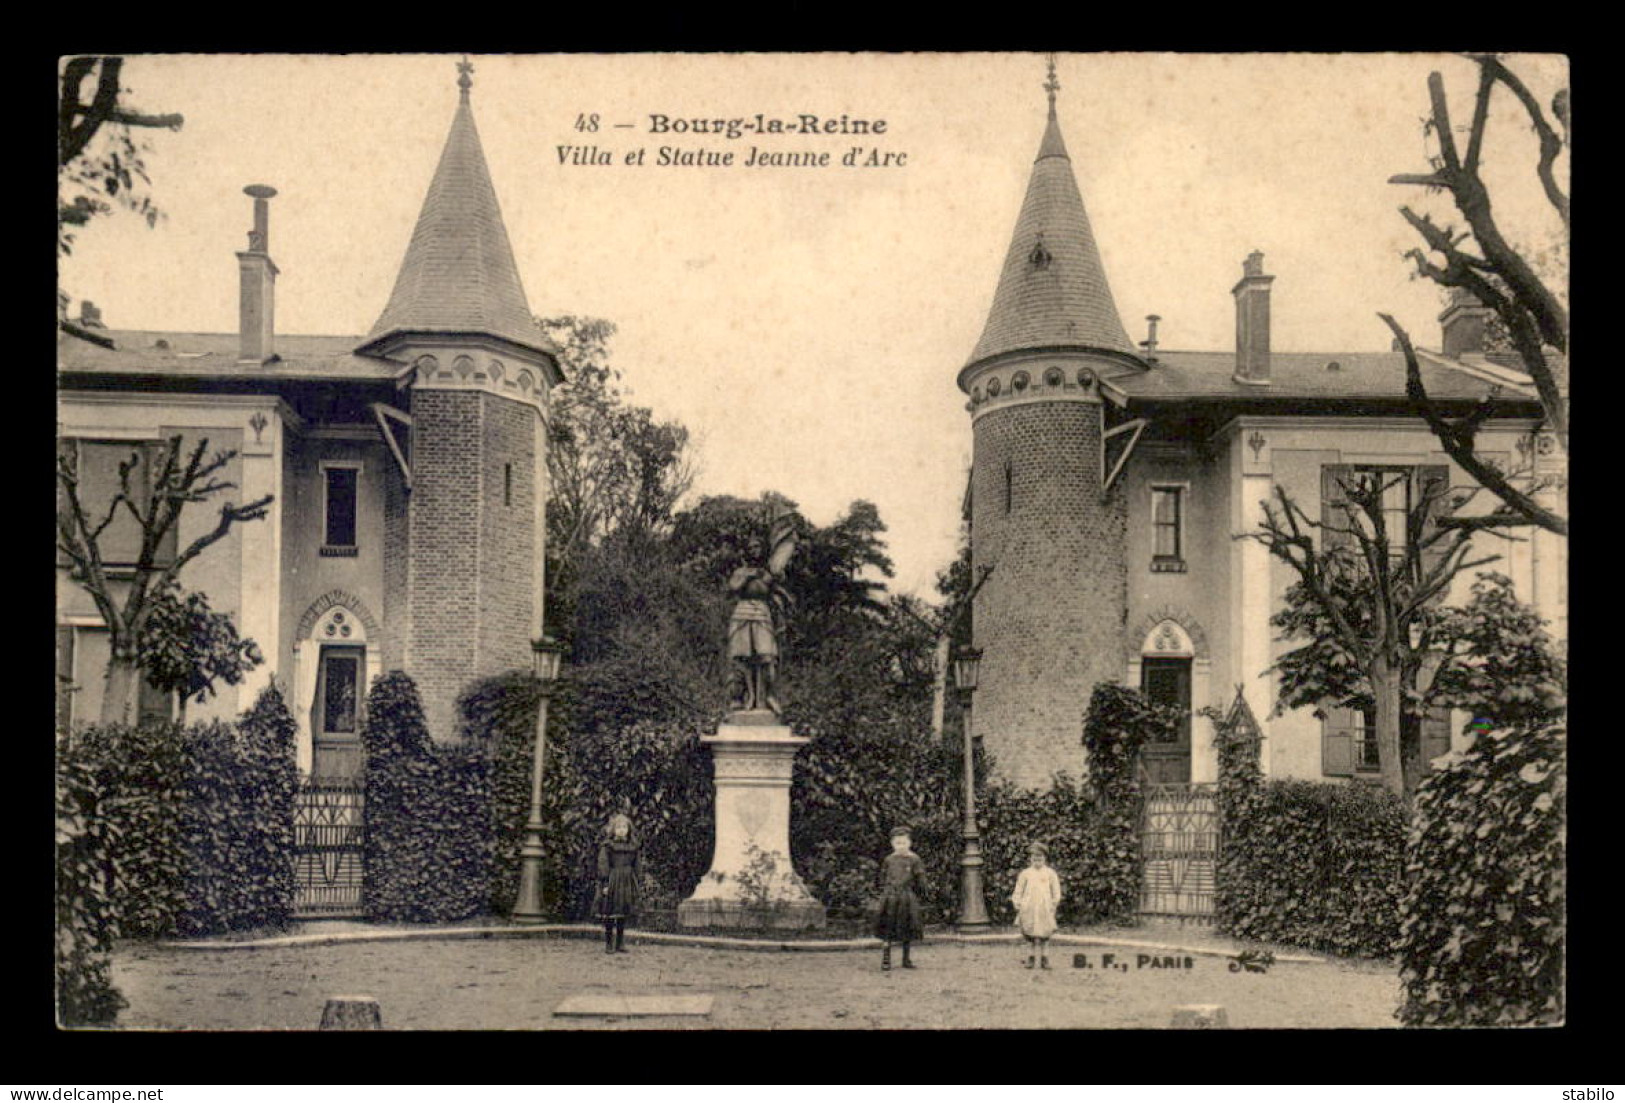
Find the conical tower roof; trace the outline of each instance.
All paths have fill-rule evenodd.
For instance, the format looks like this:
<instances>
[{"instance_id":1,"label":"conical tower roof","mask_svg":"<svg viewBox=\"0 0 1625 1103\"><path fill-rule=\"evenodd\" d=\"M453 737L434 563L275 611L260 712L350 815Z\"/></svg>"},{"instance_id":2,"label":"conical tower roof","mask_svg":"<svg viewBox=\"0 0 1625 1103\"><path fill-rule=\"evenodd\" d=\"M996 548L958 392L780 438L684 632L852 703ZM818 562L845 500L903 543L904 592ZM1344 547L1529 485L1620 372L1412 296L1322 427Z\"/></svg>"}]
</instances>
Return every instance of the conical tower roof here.
<instances>
[{"instance_id":1,"label":"conical tower roof","mask_svg":"<svg viewBox=\"0 0 1625 1103\"><path fill-rule=\"evenodd\" d=\"M539 330L529 309L470 106L471 65L460 64L460 102L389 300L361 349L373 348L395 333L489 334L553 356L557 352L551 341Z\"/></svg>"},{"instance_id":2,"label":"conical tower roof","mask_svg":"<svg viewBox=\"0 0 1625 1103\"><path fill-rule=\"evenodd\" d=\"M1056 117L1052 72L1048 121L984 330L969 363L1017 350L1059 346L1077 346L1110 350L1134 356L1137 352L1121 323Z\"/></svg>"}]
</instances>

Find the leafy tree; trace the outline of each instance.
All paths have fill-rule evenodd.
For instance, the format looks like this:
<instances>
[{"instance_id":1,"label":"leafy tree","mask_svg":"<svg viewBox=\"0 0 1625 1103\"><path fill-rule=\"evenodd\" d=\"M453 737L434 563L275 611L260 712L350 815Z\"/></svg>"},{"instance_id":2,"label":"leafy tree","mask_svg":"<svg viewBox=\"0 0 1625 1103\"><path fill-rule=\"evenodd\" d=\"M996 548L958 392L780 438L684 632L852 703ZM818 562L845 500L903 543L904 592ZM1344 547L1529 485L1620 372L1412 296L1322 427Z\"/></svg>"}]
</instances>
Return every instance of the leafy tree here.
<instances>
[{"instance_id":1,"label":"leafy tree","mask_svg":"<svg viewBox=\"0 0 1625 1103\"><path fill-rule=\"evenodd\" d=\"M1538 157L1533 170L1546 200L1561 220L1563 240L1558 251L1566 250L1569 227L1569 202L1559 161L1569 145L1569 101L1566 87L1555 94L1550 109L1563 131L1558 133L1525 83L1494 54L1471 55L1479 68L1479 83L1464 151L1458 146L1440 73L1428 76L1431 113L1424 126L1439 145L1429 173L1395 175L1389 182L1447 192L1468 229L1436 224L1430 216L1402 206L1401 213L1426 244L1407 253L1419 275L1446 288L1467 292L1492 310L1499 327L1534 384L1549 424L1566 453L1568 446L1567 410L1555 368L1567 366L1569 321L1561 281L1541 275L1539 261L1524 254L1506 238L1492 211L1490 192L1480 172L1493 95L1501 87L1516 99L1538 140ZM1567 518L1536 501L1536 487L1522 486L1475 450L1475 435L1493 409L1494 391L1470 414L1452 421L1428 398L1409 336L1389 314L1382 315L1406 355L1408 396L1451 458L1499 499L1502 507L1485 516L1453 519L1451 523L1472 528L1536 525L1567 536Z\"/></svg>"},{"instance_id":2,"label":"leafy tree","mask_svg":"<svg viewBox=\"0 0 1625 1103\"><path fill-rule=\"evenodd\" d=\"M1422 699L1449 653L1440 646L1437 606L1458 573L1494 561L1494 556L1469 560L1471 532L1434 523L1451 491L1442 481L1425 483L1407 517L1404 534L1390 534L1383 506L1386 492L1403 474L1342 482L1347 507L1320 521L1313 520L1278 486L1276 503L1265 503L1262 529L1240 538L1257 539L1298 574L1288 591L1286 607L1272 620L1290 638L1307 638L1311 644L1282 657L1283 680L1277 710L1323 701L1370 697L1374 707L1375 731L1382 781L1389 791L1408 798L1418 779L1420 762L1406 760L1402 752L1403 703ZM1317 547L1316 529L1325 542Z\"/></svg>"},{"instance_id":3,"label":"leafy tree","mask_svg":"<svg viewBox=\"0 0 1625 1103\"><path fill-rule=\"evenodd\" d=\"M552 400L548 455L551 496L548 505L548 551L551 571L567 581L586 550L614 533L641 545L668 530L674 506L692 486L695 471L686 428L676 422L657 422L649 409L628 404L619 389L620 372L609 364L608 344L615 331L615 324L601 319L564 315L536 321L558 343L568 383L557 390Z\"/></svg>"},{"instance_id":4,"label":"leafy tree","mask_svg":"<svg viewBox=\"0 0 1625 1103\"><path fill-rule=\"evenodd\" d=\"M213 611L205 594L183 592L177 583L173 583L152 594L153 610L145 625L138 651L140 667L149 683L156 688L179 695L182 723L188 698L203 704L213 694L216 680L237 686L246 674L264 660L254 640L240 636L229 614Z\"/></svg>"},{"instance_id":5,"label":"leafy tree","mask_svg":"<svg viewBox=\"0 0 1625 1103\"><path fill-rule=\"evenodd\" d=\"M179 114L151 115L137 111L120 100L127 90L121 86L123 57L73 57L62 65L59 116L58 255L71 254L76 230L117 203L141 215L151 227L162 214L138 185L150 184L144 161L150 147L134 138L135 128L166 128L178 131L185 119ZM67 297L59 292L59 326L81 338L105 344L107 340L64 319Z\"/></svg>"},{"instance_id":6,"label":"leafy tree","mask_svg":"<svg viewBox=\"0 0 1625 1103\"><path fill-rule=\"evenodd\" d=\"M226 537L235 524L265 518L274 496L268 495L242 505L228 501L220 506L217 524L170 557L164 551L169 535L176 531L183 508L237 487L220 475L238 453L227 450L206 458L208 438L201 438L187 455L180 436L176 435L159 447L149 468L140 449L118 467L118 487L105 505L87 499L74 455L60 451L57 460L58 505L56 546L67 561L68 575L91 596L109 633L110 656L101 717L102 724L126 722L134 702L142 641L152 639L151 621L165 614L167 597L181 570L206 549ZM128 581L107 566L98 542L120 516L132 517L140 532L139 551Z\"/></svg>"}]
</instances>

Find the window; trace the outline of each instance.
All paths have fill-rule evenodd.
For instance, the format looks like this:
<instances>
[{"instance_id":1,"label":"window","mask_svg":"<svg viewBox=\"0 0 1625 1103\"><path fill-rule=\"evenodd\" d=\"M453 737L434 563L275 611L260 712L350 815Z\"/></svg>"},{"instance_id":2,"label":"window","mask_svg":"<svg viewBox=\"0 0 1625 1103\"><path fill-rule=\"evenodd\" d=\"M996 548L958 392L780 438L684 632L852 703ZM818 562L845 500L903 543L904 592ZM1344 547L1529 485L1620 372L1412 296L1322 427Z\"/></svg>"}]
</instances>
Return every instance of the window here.
<instances>
[{"instance_id":1,"label":"window","mask_svg":"<svg viewBox=\"0 0 1625 1103\"><path fill-rule=\"evenodd\" d=\"M504 470L503 493L503 501L505 506L512 506L512 463L504 463Z\"/></svg>"},{"instance_id":2,"label":"window","mask_svg":"<svg viewBox=\"0 0 1625 1103\"><path fill-rule=\"evenodd\" d=\"M319 695L321 735L354 736L358 733L358 708L361 654L357 649L323 648L320 671L322 684Z\"/></svg>"},{"instance_id":3,"label":"window","mask_svg":"<svg viewBox=\"0 0 1625 1103\"><path fill-rule=\"evenodd\" d=\"M1436 485L1448 486L1449 468L1442 465L1327 465L1322 470L1322 522L1344 529L1356 528L1369 533L1371 529L1365 512L1347 503L1346 489L1381 487L1381 504L1390 562L1399 562L1404 556L1414 509L1430 491L1437 496ZM1358 552L1358 546L1349 533L1323 530L1322 541L1328 550L1344 546ZM1442 514L1449 505L1436 501L1432 512Z\"/></svg>"},{"instance_id":4,"label":"window","mask_svg":"<svg viewBox=\"0 0 1625 1103\"><path fill-rule=\"evenodd\" d=\"M324 483L324 505L325 523L322 553L326 555L355 555L357 533L358 488L360 471L359 465L344 465L323 463L322 468Z\"/></svg>"},{"instance_id":5,"label":"window","mask_svg":"<svg viewBox=\"0 0 1625 1103\"><path fill-rule=\"evenodd\" d=\"M1187 658L1144 657L1141 662L1141 692L1150 704L1181 710L1181 721L1172 730L1162 729L1154 735L1152 742L1189 747L1191 730L1191 660Z\"/></svg>"},{"instance_id":6,"label":"window","mask_svg":"<svg viewBox=\"0 0 1625 1103\"><path fill-rule=\"evenodd\" d=\"M76 724L96 721L102 708L106 674L110 653L108 631L99 625L56 625L56 722L58 730L65 730ZM169 721L175 716L175 699L171 692L158 689L141 677L137 680L134 712L136 722Z\"/></svg>"},{"instance_id":7,"label":"window","mask_svg":"<svg viewBox=\"0 0 1625 1103\"><path fill-rule=\"evenodd\" d=\"M167 443L159 440L112 440L64 439L59 442L59 453L77 473L79 503L92 528L106 518L116 496L127 481L131 502L144 514L151 506L155 472ZM113 520L97 539L97 549L104 567L116 575L131 572L139 561L144 533L141 523L121 504L113 513ZM154 565L166 565L176 554L178 526L171 526L156 551ZM58 486L58 511L67 510L67 497ZM132 463L126 481L121 481L120 467ZM67 561L59 552L58 563L66 567Z\"/></svg>"},{"instance_id":8,"label":"window","mask_svg":"<svg viewBox=\"0 0 1625 1103\"><path fill-rule=\"evenodd\" d=\"M1184 486L1153 486L1151 490L1152 499L1153 553L1152 570L1183 570L1183 504Z\"/></svg>"},{"instance_id":9,"label":"window","mask_svg":"<svg viewBox=\"0 0 1625 1103\"><path fill-rule=\"evenodd\" d=\"M1013 501L1013 470L1011 461L1006 461L1003 468L1004 482L1004 513L1011 513Z\"/></svg>"},{"instance_id":10,"label":"window","mask_svg":"<svg viewBox=\"0 0 1625 1103\"><path fill-rule=\"evenodd\" d=\"M58 730L65 730L71 725L73 712L74 674L74 650L75 634L72 626L58 625L55 631L56 657L56 726Z\"/></svg>"},{"instance_id":11,"label":"window","mask_svg":"<svg viewBox=\"0 0 1625 1103\"><path fill-rule=\"evenodd\" d=\"M1380 774L1381 766L1377 742L1374 709L1334 707L1326 709L1323 725L1323 773L1327 776L1366 776ZM1422 718L1419 736L1421 743L1421 760L1424 771L1432 759L1450 750L1450 714L1448 709L1434 707Z\"/></svg>"}]
</instances>

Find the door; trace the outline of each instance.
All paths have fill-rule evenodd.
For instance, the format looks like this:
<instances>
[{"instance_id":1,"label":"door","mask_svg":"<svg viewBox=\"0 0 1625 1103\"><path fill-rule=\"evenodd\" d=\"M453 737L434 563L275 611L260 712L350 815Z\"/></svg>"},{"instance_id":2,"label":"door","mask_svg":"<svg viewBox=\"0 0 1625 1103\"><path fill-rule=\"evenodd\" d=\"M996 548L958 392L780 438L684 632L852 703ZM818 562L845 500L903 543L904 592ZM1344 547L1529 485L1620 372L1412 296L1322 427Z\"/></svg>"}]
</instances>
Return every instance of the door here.
<instances>
[{"instance_id":1,"label":"door","mask_svg":"<svg viewBox=\"0 0 1625 1103\"><path fill-rule=\"evenodd\" d=\"M1181 720L1172 732L1162 733L1142 748L1142 760L1148 781L1153 784L1185 784L1191 781L1191 659L1185 658L1145 657L1142 661L1141 692L1151 704L1176 707L1181 713Z\"/></svg>"},{"instance_id":2,"label":"door","mask_svg":"<svg viewBox=\"0 0 1625 1103\"><path fill-rule=\"evenodd\" d=\"M361 715L361 692L363 680L365 648L350 646L328 646L321 649L312 728L314 734L312 772L313 778L360 781L362 764L360 735Z\"/></svg>"}]
</instances>

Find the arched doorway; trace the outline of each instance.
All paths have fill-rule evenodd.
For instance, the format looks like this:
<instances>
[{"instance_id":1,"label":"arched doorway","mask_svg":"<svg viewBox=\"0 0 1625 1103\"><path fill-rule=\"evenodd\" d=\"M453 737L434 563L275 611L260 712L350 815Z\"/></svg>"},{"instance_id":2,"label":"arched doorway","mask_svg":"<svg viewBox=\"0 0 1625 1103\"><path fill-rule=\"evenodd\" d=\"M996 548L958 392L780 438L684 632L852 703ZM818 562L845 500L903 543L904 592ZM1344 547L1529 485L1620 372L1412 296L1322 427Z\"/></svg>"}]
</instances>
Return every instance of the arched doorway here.
<instances>
[{"instance_id":1,"label":"arched doorway","mask_svg":"<svg viewBox=\"0 0 1625 1103\"><path fill-rule=\"evenodd\" d=\"M380 672L380 655L376 639L377 624L364 605L352 595L334 590L313 603L302 619L294 642L294 711L300 726L298 765L305 776L333 781L359 781L362 769L361 731L367 687Z\"/></svg>"},{"instance_id":2,"label":"arched doorway","mask_svg":"<svg viewBox=\"0 0 1625 1103\"><path fill-rule=\"evenodd\" d=\"M1192 780L1192 724L1194 647L1188 631L1174 619L1163 619L1146 635L1139 662L1139 689L1152 704L1178 709L1181 714L1179 725L1143 746L1142 757L1147 779L1152 784L1189 784Z\"/></svg>"}]
</instances>

